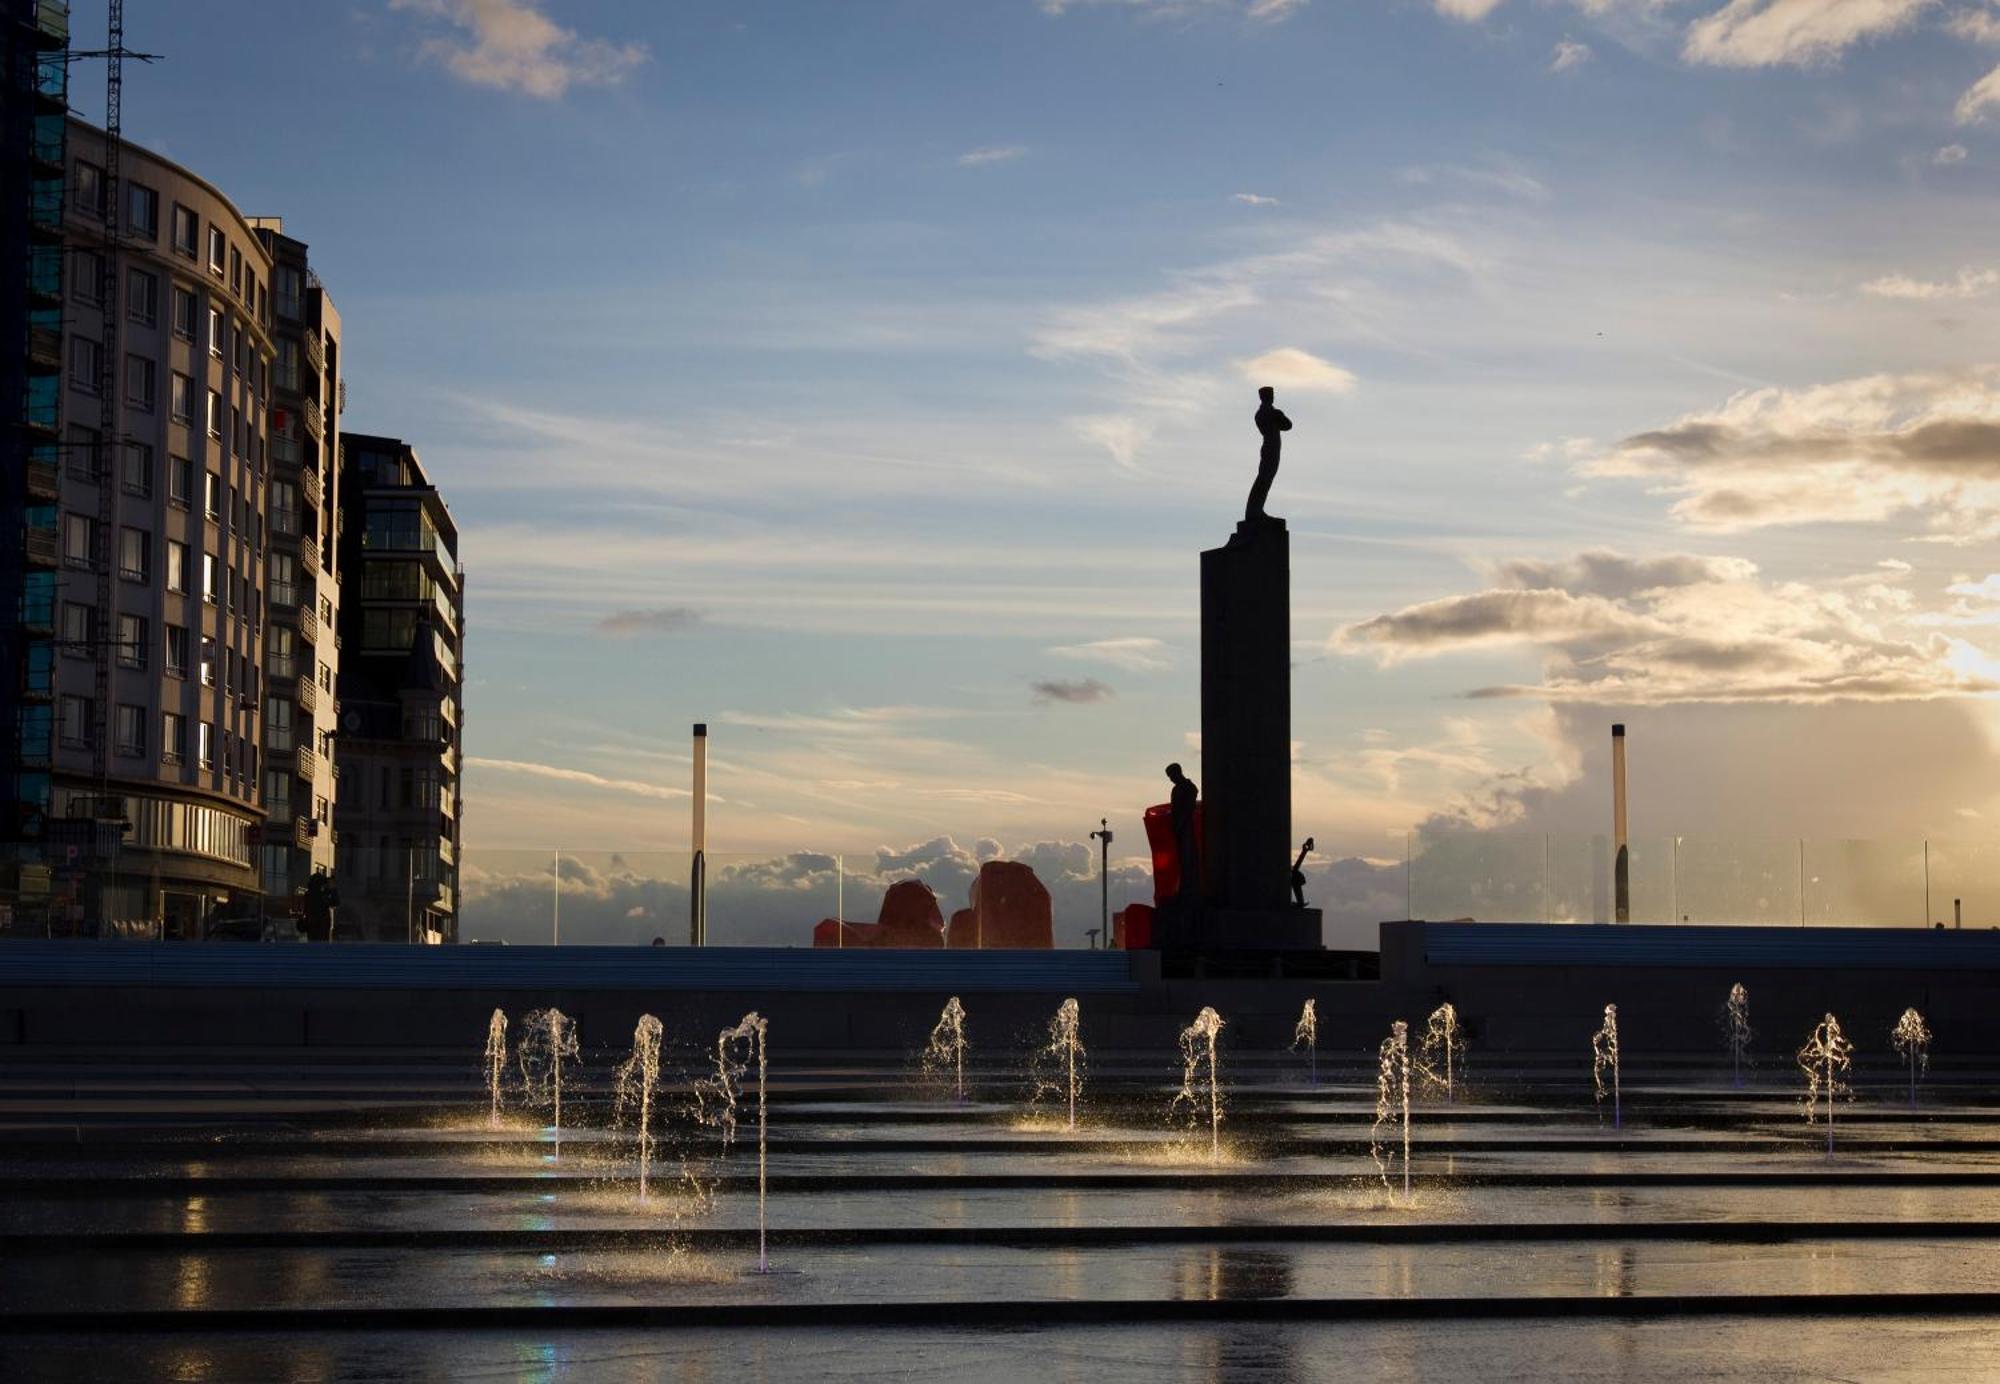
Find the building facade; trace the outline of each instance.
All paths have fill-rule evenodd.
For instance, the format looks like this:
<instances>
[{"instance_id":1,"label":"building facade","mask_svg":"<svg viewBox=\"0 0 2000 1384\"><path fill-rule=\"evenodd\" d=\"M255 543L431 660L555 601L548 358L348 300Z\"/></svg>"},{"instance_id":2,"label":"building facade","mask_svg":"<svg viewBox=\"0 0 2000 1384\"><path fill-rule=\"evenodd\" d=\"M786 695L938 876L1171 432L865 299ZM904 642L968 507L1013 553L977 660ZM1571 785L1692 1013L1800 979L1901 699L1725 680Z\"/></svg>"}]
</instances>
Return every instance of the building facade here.
<instances>
[{"instance_id":1,"label":"building facade","mask_svg":"<svg viewBox=\"0 0 2000 1384\"><path fill-rule=\"evenodd\" d=\"M411 445L394 438L348 433L341 438L338 545L345 599L340 610L339 722L334 750L341 769L335 811L341 934L369 940L456 940L462 815L459 788L462 767L464 591L456 525Z\"/></svg>"}]
</instances>

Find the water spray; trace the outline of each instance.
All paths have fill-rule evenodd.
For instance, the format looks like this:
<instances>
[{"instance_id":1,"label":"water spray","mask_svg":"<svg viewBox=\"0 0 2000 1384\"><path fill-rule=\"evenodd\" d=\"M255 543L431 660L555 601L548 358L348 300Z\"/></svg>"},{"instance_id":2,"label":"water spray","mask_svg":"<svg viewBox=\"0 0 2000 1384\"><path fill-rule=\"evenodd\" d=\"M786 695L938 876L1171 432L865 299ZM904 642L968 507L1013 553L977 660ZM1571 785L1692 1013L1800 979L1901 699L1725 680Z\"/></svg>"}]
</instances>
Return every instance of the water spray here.
<instances>
[{"instance_id":1,"label":"water spray","mask_svg":"<svg viewBox=\"0 0 2000 1384\"><path fill-rule=\"evenodd\" d=\"M522 1035L516 1053L528 1101L535 1106L548 1105L552 1110L553 1154L556 1161L560 1160L563 1062L580 1058L580 1041L575 1021L555 1007L529 1013L522 1021Z\"/></svg>"},{"instance_id":2,"label":"water spray","mask_svg":"<svg viewBox=\"0 0 2000 1384\"><path fill-rule=\"evenodd\" d=\"M1606 1004L1602 1025L1592 1038L1594 1090L1600 1113L1603 1100L1608 1092L1613 1100L1614 1129L1622 1129L1622 1093L1617 1008L1616 1004ZM1608 1070L1611 1079L1608 1088L1604 1077Z\"/></svg>"},{"instance_id":3,"label":"water spray","mask_svg":"<svg viewBox=\"0 0 2000 1384\"><path fill-rule=\"evenodd\" d=\"M1853 1045L1844 1035L1835 1016L1828 1012L1797 1053L1797 1062L1808 1084L1803 1104L1809 1124L1816 1122L1819 1104L1824 1101L1826 1116L1826 1153L1830 1158L1834 1150L1835 1104L1840 1099L1853 1097L1848 1080L1852 1064Z\"/></svg>"},{"instance_id":4,"label":"water spray","mask_svg":"<svg viewBox=\"0 0 2000 1384\"><path fill-rule=\"evenodd\" d=\"M652 1110L659 1077L663 1026L657 1016L641 1015L635 1028L631 1056L617 1069L614 1121L621 1128L629 1115L635 1120L637 1135L638 1185L640 1202L647 1200L651 1157Z\"/></svg>"},{"instance_id":5,"label":"water spray","mask_svg":"<svg viewBox=\"0 0 2000 1384\"><path fill-rule=\"evenodd\" d=\"M1733 1084L1739 1088L1743 1083L1742 1072L1745 1060L1755 1035L1749 1023L1749 1000L1747 990L1740 982L1732 986L1727 999L1723 1015L1723 1026L1728 1046L1732 1056Z\"/></svg>"},{"instance_id":6,"label":"water spray","mask_svg":"<svg viewBox=\"0 0 2000 1384\"><path fill-rule=\"evenodd\" d=\"M1408 1041L1408 1024L1398 1019L1392 1024L1390 1035L1381 1043L1378 1053L1378 1095L1371 1133L1370 1151L1385 1189L1394 1190L1389 1176L1389 1157L1385 1157L1382 1132L1385 1125L1401 1125L1402 1198L1407 1202L1410 1196L1410 1082L1411 1068Z\"/></svg>"},{"instance_id":7,"label":"water spray","mask_svg":"<svg viewBox=\"0 0 2000 1384\"><path fill-rule=\"evenodd\" d=\"M1206 1103L1211 1137L1210 1163L1220 1162L1219 1133L1222 1114L1222 1100L1219 1081L1217 1038L1224 1022L1212 1007L1203 1007L1191 1025L1181 1031L1179 1041L1184 1070L1182 1087L1171 1105L1175 1113L1184 1111L1191 1129L1198 1118L1201 1106Z\"/></svg>"},{"instance_id":8,"label":"water spray","mask_svg":"<svg viewBox=\"0 0 2000 1384\"><path fill-rule=\"evenodd\" d=\"M1916 1088L1920 1073L1927 1075L1929 1048L1933 1036L1919 1011L1913 1008L1906 1008L1892 1032L1891 1037L1893 1046L1905 1058L1908 1071L1908 1101L1913 1109L1916 1104Z\"/></svg>"},{"instance_id":9,"label":"water spray","mask_svg":"<svg viewBox=\"0 0 2000 1384\"><path fill-rule=\"evenodd\" d=\"M1419 1064L1424 1080L1435 1086L1441 1086L1446 1104L1454 1103L1457 1068L1463 1064L1465 1044L1458 1014L1451 1002L1445 1002L1429 1015L1420 1048Z\"/></svg>"},{"instance_id":10,"label":"water spray","mask_svg":"<svg viewBox=\"0 0 2000 1384\"><path fill-rule=\"evenodd\" d=\"M1297 1051L1303 1048L1308 1056L1310 1085L1317 1087L1317 1020L1315 999L1308 998L1304 1003L1300 1017L1296 1026L1292 1050Z\"/></svg>"},{"instance_id":11,"label":"water spray","mask_svg":"<svg viewBox=\"0 0 2000 1384\"><path fill-rule=\"evenodd\" d=\"M954 1099L962 1105L966 1099L965 1073L964 1069L967 1044L965 1033L965 1012L958 997L953 996L947 1002L936 1025L932 1031L922 1061L923 1070L929 1079L938 1080L947 1068L953 1073Z\"/></svg>"},{"instance_id":12,"label":"water spray","mask_svg":"<svg viewBox=\"0 0 2000 1384\"><path fill-rule=\"evenodd\" d=\"M506 1065L508 1020L503 1010L496 1008L490 1017L484 1056L489 1094L489 1127L497 1129L500 1125L503 1080Z\"/></svg>"}]
</instances>

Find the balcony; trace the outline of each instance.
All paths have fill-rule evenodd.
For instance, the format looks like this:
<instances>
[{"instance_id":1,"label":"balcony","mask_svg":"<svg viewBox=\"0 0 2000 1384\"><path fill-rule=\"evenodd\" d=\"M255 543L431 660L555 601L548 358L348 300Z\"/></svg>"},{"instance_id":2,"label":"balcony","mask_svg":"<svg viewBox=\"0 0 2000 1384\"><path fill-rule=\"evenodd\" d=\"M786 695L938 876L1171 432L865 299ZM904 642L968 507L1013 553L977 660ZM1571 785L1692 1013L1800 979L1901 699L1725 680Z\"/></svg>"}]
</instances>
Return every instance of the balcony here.
<instances>
[{"instance_id":1,"label":"balcony","mask_svg":"<svg viewBox=\"0 0 2000 1384\"><path fill-rule=\"evenodd\" d=\"M60 471L56 461L45 459L30 459L26 466L26 482L28 494L32 498L52 502L60 498Z\"/></svg>"},{"instance_id":2,"label":"balcony","mask_svg":"<svg viewBox=\"0 0 2000 1384\"><path fill-rule=\"evenodd\" d=\"M315 376L323 373L325 366L325 354L320 335L317 331L308 329L303 335L303 353Z\"/></svg>"},{"instance_id":3,"label":"balcony","mask_svg":"<svg viewBox=\"0 0 2000 1384\"><path fill-rule=\"evenodd\" d=\"M307 646L317 645L319 637L319 621L313 604L309 601L298 605L297 614L300 641Z\"/></svg>"},{"instance_id":4,"label":"balcony","mask_svg":"<svg viewBox=\"0 0 2000 1384\"><path fill-rule=\"evenodd\" d=\"M308 744L302 742L296 746L296 776L310 782L315 777L318 761L317 752Z\"/></svg>"},{"instance_id":5,"label":"balcony","mask_svg":"<svg viewBox=\"0 0 2000 1384\"><path fill-rule=\"evenodd\" d=\"M61 334L59 329L44 327L30 327L28 331L28 359L31 365L50 370L61 369Z\"/></svg>"},{"instance_id":6,"label":"balcony","mask_svg":"<svg viewBox=\"0 0 2000 1384\"><path fill-rule=\"evenodd\" d=\"M55 530L30 527L24 530L24 554L29 564L53 568L59 565L60 556L58 535Z\"/></svg>"},{"instance_id":7,"label":"balcony","mask_svg":"<svg viewBox=\"0 0 2000 1384\"><path fill-rule=\"evenodd\" d=\"M323 438L324 432L322 413L318 402L309 396L303 399L301 413L306 428L314 438Z\"/></svg>"},{"instance_id":8,"label":"balcony","mask_svg":"<svg viewBox=\"0 0 2000 1384\"><path fill-rule=\"evenodd\" d=\"M318 687L312 676L308 674L299 676L296 685L296 701L300 710L310 718L317 710L317 699Z\"/></svg>"},{"instance_id":9,"label":"balcony","mask_svg":"<svg viewBox=\"0 0 2000 1384\"><path fill-rule=\"evenodd\" d=\"M321 484L317 468L308 466L302 470L299 480L300 494L308 507L315 510L320 506L322 494Z\"/></svg>"},{"instance_id":10,"label":"balcony","mask_svg":"<svg viewBox=\"0 0 2000 1384\"><path fill-rule=\"evenodd\" d=\"M301 816L294 819L293 842L298 849L310 850L317 833L315 819L305 816Z\"/></svg>"},{"instance_id":11,"label":"balcony","mask_svg":"<svg viewBox=\"0 0 2000 1384\"><path fill-rule=\"evenodd\" d=\"M69 17L67 0L36 0L34 22L45 42L51 40L58 44L67 42L69 35Z\"/></svg>"},{"instance_id":12,"label":"balcony","mask_svg":"<svg viewBox=\"0 0 2000 1384\"><path fill-rule=\"evenodd\" d=\"M316 538L309 536L301 537L299 548L299 568L309 575L318 576L321 570L319 547Z\"/></svg>"}]
</instances>

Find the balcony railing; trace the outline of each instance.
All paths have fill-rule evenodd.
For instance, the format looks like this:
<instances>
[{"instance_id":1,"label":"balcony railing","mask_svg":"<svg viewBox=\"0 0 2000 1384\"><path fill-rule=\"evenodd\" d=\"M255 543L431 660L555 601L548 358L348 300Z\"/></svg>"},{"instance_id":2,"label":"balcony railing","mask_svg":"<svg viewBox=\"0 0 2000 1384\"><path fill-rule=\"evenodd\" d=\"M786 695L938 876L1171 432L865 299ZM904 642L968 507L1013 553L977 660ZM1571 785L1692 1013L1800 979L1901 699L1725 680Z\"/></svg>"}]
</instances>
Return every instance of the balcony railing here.
<instances>
[{"instance_id":1,"label":"balcony railing","mask_svg":"<svg viewBox=\"0 0 2000 1384\"><path fill-rule=\"evenodd\" d=\"M53 529L27 528L24 532L24 553L30 563L43 566L56 566L59 561L59 542L57 533Z\"/></svg>"},{"instance_id":2,"label":"balcony railing","mask_svg":"<svg viewBox=\"0 0 2000 1384\"><path fill-rule=\"evenodd\" d=\"M300 493L306 504L316 510L321 502L322 490L317 468L307 467L302 470L299 480Z\"/></svg>"},{"instance_id":3,"label":"balcony railing","mask_svg":"<svg viewBox=\"0 0 2000 1384\"><path fill-rule=\"evenodd\" d=\"M316 400L307 396L302 402L301 414L307 430L316 438L321 438L324 434L322 414L320 407Z\"/></svg>"},{"instance_id":4,"label":"balcony railing","mask_svg":"<svg viewBox=\"0 0 2000 1384\"><path fill-rule=\"evenodd\" d=\"M308 744L302 742L297 745L295 753L296 757L295 763L297 777L311 781L315 776L318 760L317 752Z\"/></svg>"},{"instance_id":5,"label":"balcony railing","mask_svg":"<svg viewBox=\"0 0 2000 1384\"><path fill-rule=\"evenodd\" d=\"M325 370L325 355L319 332L309 329L303 335L303 353L305 358L316 376Z\"/></svg>"},{"instance_id":6,"label":"balcony railing","mask_svg":"<svg viewBox=\"0 0 2000 1384\"><path fill-rule=\"evenodd\" d=\"M58 329L46 327L30 327L28 331L28 357L31 364L50 369L59 369L61 364L61 334Z\"/></svg>"},{"instance_id":7,"label":"balcony railing","mask_svg":"<svg viewBox=\"0 0 2000 1384\"><path fill-rule=\"evenodd\" d=\"M317 684L310 674L302 674L298 679L296 685L296 700L298 707L310 717L317 710L318 694Z\"/></svg>"},{"instance_id":8,"label":"balcony railing","mask_svg":"<svg viewBox=\"0 0 2000 1384\"><path fill-rule=\"evenodd\" d=\"M299 548L299 565L302 570L311 575L317 576L321 570L319 547L316 539L310 536L301 537Z\"/></svg>"},{"instance_id":9,"label":"balcony railing","mask_svg":"<svg viewBox=\"0 0 2000 1384\"><path fill-rule=\"evenodd\" d=\"M26 467L26 480L28 493L33 498L52 501L60 498L60 471L56 462L44 459L30 459Z\"/></svg>"},{"instance_id":10,"label":"balcony railing","mask_svg":"<svg viewBox=\"0 0 2000 1384\"><path fill-rule=\"evenodd\" d=\"M302 643L309 646L317 645L319 636L319 622L313 604L309 601L299 604L297 609L299 634Z\"/></svg>"}]
</instances>

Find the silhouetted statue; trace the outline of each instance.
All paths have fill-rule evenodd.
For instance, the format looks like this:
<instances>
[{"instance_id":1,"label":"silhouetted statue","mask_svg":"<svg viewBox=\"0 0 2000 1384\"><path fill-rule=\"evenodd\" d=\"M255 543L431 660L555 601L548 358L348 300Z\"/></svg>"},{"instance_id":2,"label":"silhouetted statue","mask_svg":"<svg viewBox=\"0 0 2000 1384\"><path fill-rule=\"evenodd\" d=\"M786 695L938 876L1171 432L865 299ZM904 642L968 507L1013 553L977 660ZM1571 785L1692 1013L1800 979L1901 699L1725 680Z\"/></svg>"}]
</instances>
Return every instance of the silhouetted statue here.
<instances>
[{"instance_id":1,"label":"silhouetted statue","mask_svg":"<svg viewBox=\"0 0 2000 1384\"><path fill-rule=\"evenodd\" d=\"M1258 472L1246 503L1245 524L1253 523L1267 518L1264 506L1279 467L1281 448L1281 434L1293 427L1290 419L1274 406L1274 389L1269 386L1259 388L1260 405L1255 415L1255 423L1262 438Z\"/></svg>"},{"instance_id":2,"label":"silhouetted statue","mask_svg":"<svg viewBox=\"0 0 2000 1384\"><path fill-rule=\"evenodd\" d=\"M1306 906L1304 894L1306 879L1302 867L1307 856L1314 848L1314 839L1308 836L1304 842L1292 867L1290 882L1295 907L1302 908Z\"/></svg>"},{"instance_id":3,"label":"silhouetted statue","mask_svg":"<svg viewBox=\"0 0 2000 1384\"><path fill-rule=\"evenodd\" d=\"M1170 814L1180 869L1178 899L1191 901L1199 897L1200 854L1195 831L1195 814L1199 791L1195 783L1186 777L1180 763L1168 764L1165 771L1173 786L1170 799Z\"/></svg>"},{"instance_id":4,"label":"silhouetted statue","mask_svg":"<svg viewBox=\"0 0 2000 1384\"><path fill-rule=\"evenodd\" d=\"M322 870L314 870L302 892L302 916L303 930L308 942L331 942L333 938L335 909L339 902L339 896L327 874Z\"/></svg>"}]
</instances>

